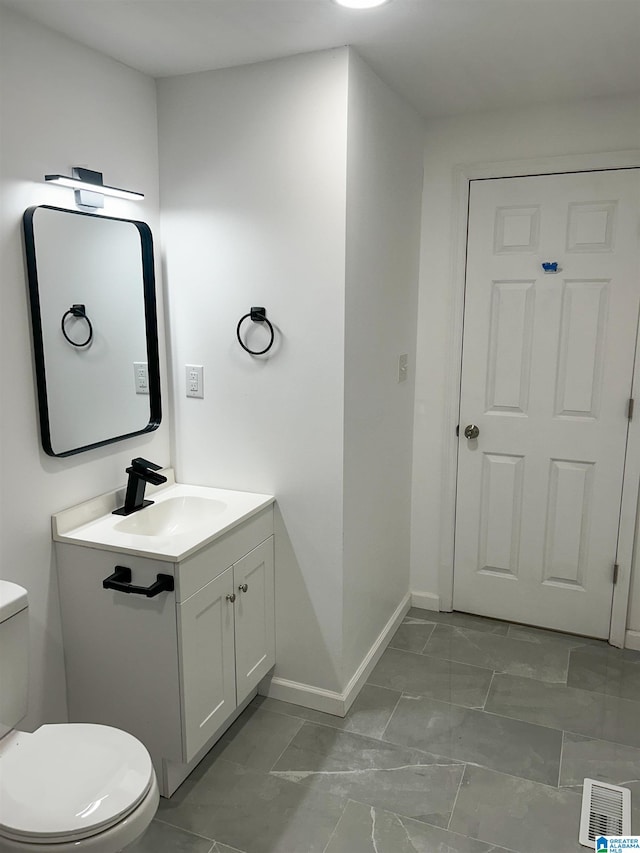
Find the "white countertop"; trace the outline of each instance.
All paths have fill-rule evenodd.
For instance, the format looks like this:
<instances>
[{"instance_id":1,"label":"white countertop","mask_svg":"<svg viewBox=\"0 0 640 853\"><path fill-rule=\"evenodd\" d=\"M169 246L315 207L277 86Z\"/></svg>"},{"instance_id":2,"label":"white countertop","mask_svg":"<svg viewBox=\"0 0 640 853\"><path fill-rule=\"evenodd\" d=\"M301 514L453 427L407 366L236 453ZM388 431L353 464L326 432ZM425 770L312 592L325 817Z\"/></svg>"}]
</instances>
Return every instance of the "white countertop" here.
<instances>
[{"instance_id":1,"label":"white countertop","mask_svg":"<svg viewBox=\"0 0 640 853\"><path fill-rule=\"evenodd\" d=\"M122 503L122 489L52 515L52 533L54 541L173 562L179 562L226 533L232 528L274 503L275 498L269 495L174 483L171 471L168 483L160 487L149 488L147 497L153 500L154 504L125 517L112 514L112 510ZM158 533L145 532L152 520L172 513L182 511L187 523L172 524L170 518L161 525L162 531ZM153 513L155 508L168 501L172 503ZM198 511L189 516L189 507L193 507ZM150 511L154 515L142 516ZM211 502L211 512L207 502Z\"/></svg>"}]
</instances>

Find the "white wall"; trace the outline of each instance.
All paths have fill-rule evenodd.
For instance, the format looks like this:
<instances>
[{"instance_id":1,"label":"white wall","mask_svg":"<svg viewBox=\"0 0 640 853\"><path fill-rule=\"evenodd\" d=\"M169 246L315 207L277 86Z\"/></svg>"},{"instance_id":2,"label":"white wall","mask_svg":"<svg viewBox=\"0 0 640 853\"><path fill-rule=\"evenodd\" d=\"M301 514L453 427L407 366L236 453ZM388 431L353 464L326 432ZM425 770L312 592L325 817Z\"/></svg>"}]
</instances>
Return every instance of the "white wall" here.
<instances>
[{"instance_id":1,"label":"white wall","mask_svg":"<svg viewBox=\"0 0 640 853\"><path fill-rule=\"evenodd\" d=\"M342 464L345 217L346 193L347 50L339 49L256 65L158 80L162 225L170 306L175 377L176 457L178 480L276 494L280 512L277 530L277 675L329 690L340 690L342 674ZM252 358L236 342L236 323L254 305L262 305L277 328L277 343L269 357ZM184 364L204 364L204 400L184 397ZM248 320L243 330L254 348L261 348L262 337Z\"/></svg>"},{"instance_id":2,"label":"white wall","mask_svg":"<svg viewBox=\"0 0 640 853\"><path fill-rule=\"evenodd\" d=\"M416 113L383 83L353 51L349 63L345 368L344 490L344 661L346 681L351 677L409 588L409 539L415 348L424 128ZM409 355L408 379L398 384L398 357L402 352Z\"/></svg>"},{"instance_id":3,"label":"white wall","mask_svg":"<svg viewBox=\"0 0 640 853\"><path fill-rule=\"evenodd\" d=\"M50 513L125 484L125 468L133 456L142 455L164 465L169 463L169 432L165 422L159 430L142 439L132 439L62 460L47 457L40 448L22 243L22 214L28 206L47 203L63 207L74 206L71 191L43 185L44 173L67 172L72 165L86 165L104 172L106 182L139 190L147 194L143 204L106 201L105 214L148 221L158 239L157 130L154 82L149 78L0 7L0 291L1 402L0 577L25 585L30 595L30 690L27 729L66 717L66 699L57 586L50 532Z\"/></svg>"},{"instance_id":4,"label":"white wall","mask_svg":"<svg viewBox=\"0 0 640 853\"><path fill-rule=\"evenodd\" d=\"M413 369L404 385L397 384L397 356L404 351L414 360L423 128L416 115L349 50L339 49L239 68L158 81L163 235L171 313L176 395L176 460L179 479L276 494L279 510L276 549L277 677L341 693L408 589ZM278 344L270 358L252 359L235 342L236 321L253 305L264 305L278 329ZM184 397L184 363L205 365L204 400Z\"/></svg>"},{"instance_id":5,"label":"white wall","mask_svg":"<svg viewBox=\"0 0 640 853\"><path fill-rule=\"evenodd\" d=\"M444 424L446 384L450 376L449 355L452 299L451 278L453 187L453 172L457 165L612 151L640 148L640 98L622 97L588 100L527 109L444 119L429 123L426 138L420 288L413 472L411 587L413 591L437 595L442 540L449 532L442 529L442 483L444 431L455 428L455 423ZM630 625L640 627L640 583L636 581Z\"/></svg>"}]
</instances>

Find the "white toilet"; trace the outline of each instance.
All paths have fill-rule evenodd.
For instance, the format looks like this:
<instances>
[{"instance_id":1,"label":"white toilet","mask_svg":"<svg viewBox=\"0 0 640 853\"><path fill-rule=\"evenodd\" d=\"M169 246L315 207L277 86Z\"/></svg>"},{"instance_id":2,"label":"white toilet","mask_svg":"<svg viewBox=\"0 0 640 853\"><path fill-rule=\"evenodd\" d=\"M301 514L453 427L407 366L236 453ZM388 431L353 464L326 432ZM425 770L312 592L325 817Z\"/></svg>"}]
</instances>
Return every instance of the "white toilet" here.
<instances>
[{"instance_id":1,"label":"white toilet","mask_svg":"<svg viewBox=\"0 0 640 853\"><path fill-rule=\"evenodd\" d=\"M118 853L136 841L147 828L157 810L159 794L155 773L147 750L136 738L118 729L94 724L68 724L44 725L32 734L16 731L13 727L26 715L28 659L28 615L26 590L15 584L0 580L0 853L84 853Z\"/></svg>"}]
</instances>

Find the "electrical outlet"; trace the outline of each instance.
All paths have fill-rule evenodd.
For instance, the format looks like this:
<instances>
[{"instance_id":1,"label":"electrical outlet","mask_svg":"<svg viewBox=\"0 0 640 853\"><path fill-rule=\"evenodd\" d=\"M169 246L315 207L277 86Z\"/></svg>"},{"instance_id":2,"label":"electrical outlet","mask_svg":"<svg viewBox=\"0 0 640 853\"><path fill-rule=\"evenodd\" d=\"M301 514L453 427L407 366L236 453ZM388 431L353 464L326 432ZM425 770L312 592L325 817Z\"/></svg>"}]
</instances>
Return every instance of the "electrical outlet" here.
<instances>
[{"instance_id":1,"label":"electrical outlet","mask_svg":"<svg viewBox=\"0 0 640 853\"><path fill-rule=\"evenodd\" d=\"M408 371L408 354L400 354L398 361L398 382L402 382L407 379Z\"/></svg>"},{"instance_id":2,"label":"electrical outlet","mask_svg":"<svg viewBox=\"0 0 640 853\"><path fill-rule=\"evenodd\" d=\"M134 362L134 378L136 394L149 394L148 371L148 365L144 362Z\"/></svg>"},{"instance_id":3,"label":"electrical outlet","mask_svg":"<svg viewBox=\"0 0 640 853\"><path fill-rule=\"evenodd\" d=\"M203 377L203 365L185 365L186 397L204 398Z\"/></svg>"}]
</instances>

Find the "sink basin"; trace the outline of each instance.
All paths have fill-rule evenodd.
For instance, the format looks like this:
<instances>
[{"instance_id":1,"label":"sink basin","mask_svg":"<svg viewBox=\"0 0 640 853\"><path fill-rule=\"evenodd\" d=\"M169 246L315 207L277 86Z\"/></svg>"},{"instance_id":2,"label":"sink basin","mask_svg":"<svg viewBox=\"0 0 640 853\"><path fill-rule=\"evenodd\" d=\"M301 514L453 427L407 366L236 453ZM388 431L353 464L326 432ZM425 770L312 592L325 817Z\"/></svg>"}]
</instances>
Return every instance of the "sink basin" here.
<instances>
[{"instance_id":1,"label":"sink basin","mask_svg":"<svg viewBox=\"0 0 640 853\"><path fill-rule=\"evenodd\" d=\"M172 469L164 469L169 483L158 488L147 488L147 495L154 503L127 517L112 514L112 510L122 504L123 494L120 489L52 515L52 533L55 541L161 560L179 562L207 544L224 535L238 524L259 513L274 503L274 496L209 487L175 483Z\"/></svg>"},{"instance_id":2,"label":"sink basin","mask_svg":"<svg viewBox=\"0 0 640 853\"><path fill-rule=\"evenodd\" d=\"M222 513L227 509L227 503L213 498L189 496L182 496L169 498L137 512L116 523L113 528L119 532L147 536L161 536L185 533L209 525Z\"/></svg>"}]
</instances>

